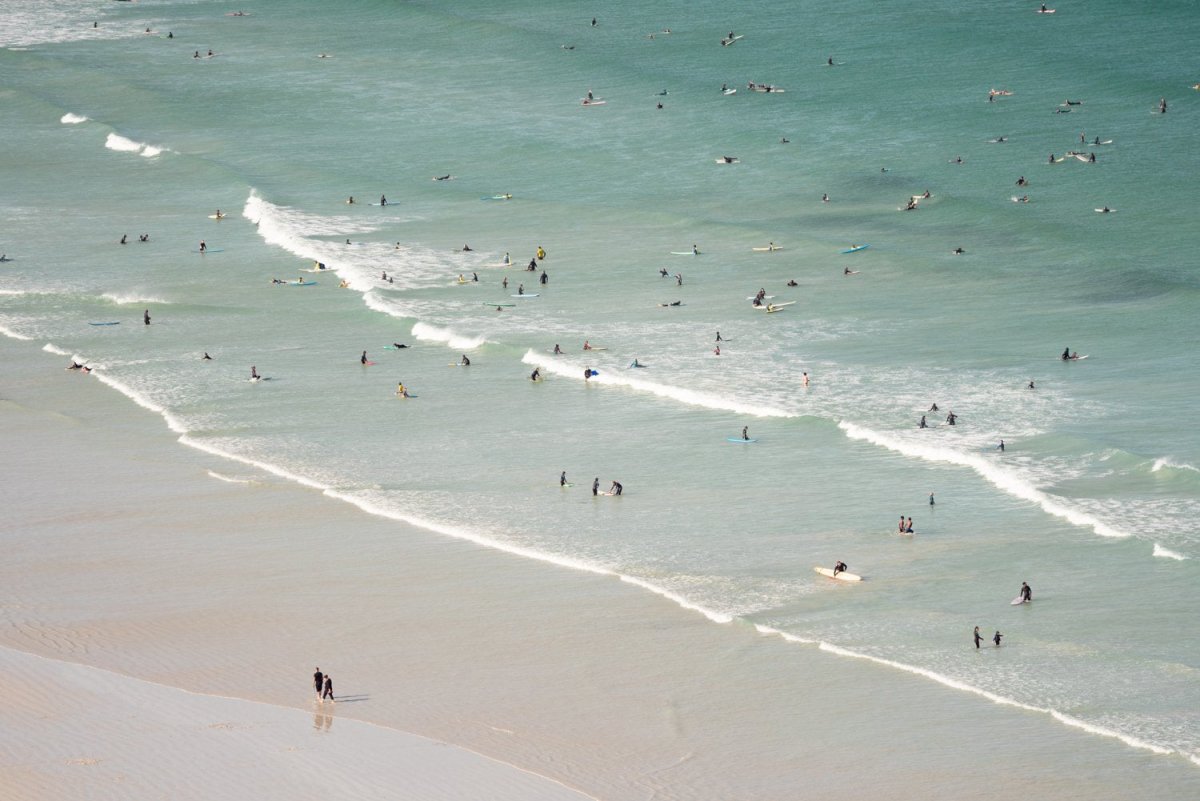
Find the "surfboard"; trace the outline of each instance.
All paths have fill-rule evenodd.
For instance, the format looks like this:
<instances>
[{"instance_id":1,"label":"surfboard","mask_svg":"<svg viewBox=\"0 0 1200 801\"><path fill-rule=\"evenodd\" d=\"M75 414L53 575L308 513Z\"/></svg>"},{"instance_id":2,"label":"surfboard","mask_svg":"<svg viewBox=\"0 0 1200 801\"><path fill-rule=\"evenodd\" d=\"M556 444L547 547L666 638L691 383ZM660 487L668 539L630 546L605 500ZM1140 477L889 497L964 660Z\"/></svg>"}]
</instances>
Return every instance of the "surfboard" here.
<instances>
[{"instance_id":1,"label":"surfboard","mask_svg":"<svg viewBox=\"0 0 1200 801\"><path fill-rule=\"evenodd\" d=\"M219 216L215 214L208 215L208 219L213 219L219 221L224 220L227 215L223 214Z\"/></svg>"},{"instance_id":2,"label":"surfboard","mask_svg":"<svg viewBox=\"0 0 1200 801\"><path fill-rule=\"evenodd\" d=\"M603 346L599 347L592 346L583 350L588 351L605 351L609 348Z\"/></svg>"},{"instance_id":3,"label":"surfboard","mask_svg":"<svg viewBox=\"0 0 1200 801\"><path fill-rule=\"evenodd\" d=\"M716 164L723 165L740 163L740 159L735 157L731 157L727 159L723 157L714 160Z\"/></svg>"},{"instance_id":4,"label":"surfboard","mask_svg":"<svg viewBox=\"0 0 1200 801\"><path fill-rule=\"evenodd\" d=\"M671 251L670 255L684 256L688 256L699 255L696 251Z\"/></svg>"},{"instance_id":5,"label":"surfboard","mask_svg":"<svg viewBox=\"0 0 1200 801\"><path fill-rule=\"evenodd\" d=\"M367 361L365 362L361 362L362 367L363 366L372 366L376 364L376 362L372 361Z\"/></svg>"},{"instance_id":6,"label":"surfboard","mask_svg":"<svg viewBox=\"0 0 1200 801\"><path fill-rule=\"evenodd\" d=\"M731 37L720 40L723 46L729 46L744 38L744 35L738 35Z\"/></svg>"},{"instance_id":7,"label":"surfboard","mask_svg":"<svg viewBox=\"0 0 1200 801\"><path fill-rule=\"evenodd\" d=\"M778 304L769 304L753 307L754 309L759 310L769 311L772 309L779 309L793 305L797 303L796 301L791 301Z\"/></svg>"},{"instance_id":8,"label":"surfboard","mask_svg":"<svg viewBox=\"0 0 1200 801\"><path fill-rule=\"evenodd\" d=\"M767 295L763 298L769 300L774 298L777 296L771 295ZM746 298L746 300L751 301L755 300L755 296L751 296Z\"/></svg>"},{"instance_id":9,"label":"surfboard","mask_svg":"<svg viewBox=\"0 0 1200 801\"><path fill-rule=\"evenodd\" d=\"M486 201L491 201L510 200L513 196L511 194L507 194L503 195L484 196L480 199Z\"/></svg>"},{"instance_id":10,"label":"surfboard","mask_svg":"<svg viewBox=\"0 0 1200 801\"><path fill-rule=\"evenodd\" d=\"M391 202L384 204L376 203L372 202L367 205L378 207L390 207L396 205L396 203Z\"/></svg>"},{"instance_id":11,"label":"surfboard","mask_svg":"<svg viewBox=\"0 0 1200 801\"><path fill-rule=\"evenodd\" d=\"M781 246L768 246L764 247L752 247L752 251L757 252L772 252L779 251L785 249Z\"/></svg>"},{"instance_id":12,"label":"surfboard","mask_svg":"<svg viewBox=\"0 0 1200 801\"><path fill-rule=\"evenodd\" d=\"M1037 9L1034 13L1043 14L1052 14L1056 13L1056 9Z\"/></svg>"},{"instance_id":13,"label":"surfboard","mask_svg":"<svg viewBox=\"0 0 1200 801\"><path fill-rule=\"evenodd\" d=\"M406 347L404 348L396 348L395 346L391 345L386 345L388 346L383 346L383 349L393 350L408 349L410 349Z\"/></svg>"},{"instance_id":14,"label":"surfboard","mask_svg":"<svg viewBox=\"0 0 1200 801\"><path fill-rule=\"evenodd\" d=\"M1098 213L1116 213L1117 210L1109 208L1108 209L1102 208L1095 208L1094 211Z\"/></svg>"},{"instance_id":15,"label":"surfboard","mask_svg":"<svg viewBox=\"0 0 1200 801\"><path fill-rule=\"evenodd\" d=\"M832 569L823 567L814 567L814 571L824 576L842 581L856 582L862 580L862 576L845 572L840 572L835 576Z\"/></svg>"},{"instance_id":16,"label":"surfboard","mask_svg":"<svg viewBox=\"0 0 1200 801\"><path fill-rule=\"evenodd\" d=\"M1015 203L1029 203L1033 201L1026 199L1021 197L1011 196L1011 201Z\"/></svg>"},{"instance_id":17,"label":"surfboard","mask_svg":"<svg viewBox=\"0 0 1200 801\"><path fill-rule=\"evenodd\" d=\"M106 321L104 322L89 322L89 325L96 326L106 326L119 325L121 321Z\"/></svg>"},{"instance_id":18,"label":"surfboard","mask_svg":"<svg viewBox=\"0 0 1200 801\"><path fill-rule=\"evenodd\" d=\"M776 313L782 311L784 306L790 305L792 304L780 304L778 305L774 305L768 306L766 310L768 314L772 313Z\"/></svg>"},{"instance_id":19,"label":"surfboard","mask_svg":"<svg viewBox=\"0 0 1200 801\"><path fill-rule=\"evenodd\" d=\"M207 253L219 253L223 252L223 249L208 248L204 251L198 250L194 250L191 252L196 253L204 254Z\"/></svg>"},{"instance_id":20,"label":"surfboard","mask_svg":"<svg viewBox=\"0 0 1200 801\"><path fill-rule=\"evenodd\" d=\"M286 284L292 286L308 286L315 285L319 282L315 281L287 281Z\"/></svg>"},{"instance_id":21,"label":"surfboard","mask_svg":"<svg viewBox=\"0 0 1200 801\"><path fill-rule=\"evenodd\" d=\"M574 486L574 484L569 482L568 482L564 484L560 482L560 488L569 488Z\"/></svg>"},{"instance_id":22,"label":"surfboard","mask_svg":"<svg viewBox=\"0 0 1200 801\"><path fill-rule=\"evenodd\" d=\"M536 298L540 296L539 293L527 293L525 294L514 294L509 297L524 299L531 298Z\"/></svg>"},{"instance_id":23,"label":"surfboard","mask_svg":"<svg viewBox=\"0 0 1200 801\"><path fill-rule=\"evenodd\" d=\"M870 244L865 244L861 245L855 245L848 249L841 251L842 254L848 254L858 252L866 249L870 247Z\"/></svg>"},{"instance_id":24,"label":"surfboard","mask_svg":"<svg viewBox=\"0 0 1200 801\"><path fill-rule=\"evenodd\" d=\"M1010 605L1021 605L1027 602L1023 598L1023 597L1019 595L1010 602Z\"/></svg>"},{"instance_id":25,"label":"surfboard","mask_svg":"<svg viewBox=\"0 0 1200 801\"><path fill-rule=\"evenodd\" d=\"M730 96L731 95L736 94L737 90L736 88L731 88L733 89L728 89L722 90L722 94L726 96Z\"/></svg>"},{"instance_id":26,"label":"surfboard","mask_svg":"<svg viewBox=\"0 0 1200 801\"><path fill-rule=\"evenodd\" d=\"M726 437L727 441L729 442L747 444L756 443L758 440L755 438L744 439L740 437Z\"/></svg>"},{"instance_id":27,"label":"surfboard","mask_svg":"<svg viewBox=\"0 0 1200 801\"><path fill-rule=\"evenodd\" d=\"M581 102L581 105L585 107L604 105L608 102L601 99L599 100L593 100L589 101L585 100Z\"/></svg>"}]
</instances>

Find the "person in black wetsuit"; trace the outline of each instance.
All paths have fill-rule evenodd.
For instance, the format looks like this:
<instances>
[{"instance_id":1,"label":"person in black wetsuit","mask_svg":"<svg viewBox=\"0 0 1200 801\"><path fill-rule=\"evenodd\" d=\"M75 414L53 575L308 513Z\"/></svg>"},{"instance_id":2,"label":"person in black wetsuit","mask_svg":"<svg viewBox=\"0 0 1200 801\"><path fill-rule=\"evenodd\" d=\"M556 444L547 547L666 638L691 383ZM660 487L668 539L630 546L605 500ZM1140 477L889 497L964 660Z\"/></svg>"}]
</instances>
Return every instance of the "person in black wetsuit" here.
<instances>
[{"instance_id":1,"label":"person in black wetsuit","mask_svg":"<svg viewBox=\"0 0 1200 801\"><path fill-rule=\"evenodd\" d=\"M333 690L333 683L331 677L327 674L325 677L323 691L321 698L322 702L327 699L334 703L335 700Z\"/></svg>"},{"instance_id":2,"label":"person in black wetsuit","mask_svg":"<svg viewBox=\"0 0 1200 801\"><path fill-rule=\"evenodd\" d=\"M567 485L566 474L565 470L560 473L560 486L564 487Z\"/></svg>"},{"instance_id":3,"label":"person in black wetsuit","mask_svg":"<svg viewBox=\"0 0 1200 801\"><path fill-rule=\"evenodd\" d=\"M993 637L993 641L996 647L1000 647L1001 643L1001 639L1003 635L997 630Z\"/></svg>"},{"instance_id":4,"label":"person in black wetsuit","mask_svg":"<svg viewBox=\"0 0 1200 801\"><path fill-rule=\"evenodd\" d=\"M1070 360L1071 356L1069 347L1065 348L1061 357L1062 360Z\"/></svg>"},{"instance_id":5,"label":"person in black wetsuit","mask_svg":"<svg viewBox=\"0 0 1200 801\"><path fill-rule=\"evenodd\" d=\"M144 310L144 325L150 325L151 321L151 318L149 314L148 310Z\"/></svg>"},{"instance_id":6,"label":"person in black wetsuit","mask_svg":"<svg viewBox=\"0 0 1200 801\"><path fill-rule=\"evenodd\" d=\"M313 676L315 692L319 700L324 686L324 675L318 666Z\"/></svg>"},{"instance_id":7,"label":"person in black wetsuit","mask_svg":"<svg viewBox=\"0 0 1200 801\"><path fill-rule=\"evenodd\" d=\"M744 426L742 430L742 435L741 435L743 440L747 441L749 440L748 433L748 427Z\"/></svg>"},{"instance_id":8,"label":"person in black wetsuit","mask_svg":"<svg viewBox=\"0 0 1200 801\"><path fill-rule=\"evenodd\" d=\"M366 365L368 362L367 353L365 350L361 353L360 362L362 365Z\"/></svg>"},{"instance_id":9,"label":"person in black wetsuit","mask_svg":"<svg viewBox=\"0 0 1200 801\"><path fill-rule=\"evenodd\" d=\"M470 366L471 363L468 357L464 353L461 357L460 364L463 366Z\"/></svg>"},{"instance_id":10,"label":"person in black wetsuit","mask_svg":"<svg viewBox=\"0 0 1200 801\"><path fill-rule=\"evenodd\" d=\"M540 369L535 367L534 371L530 374L530 380L536 382L540 380Z\"/></svg>"},{"instance_id":11,"label":"person in black wetsuit","mask_svg":"<svg viewBox=\"0 0 1200 801\"><path fill-rule=\"evenodd\" d=\"M1032 590L1026 582L1022 582L1022 584L1019 597L1020 597L1022 601L1027 603L1032 601Z\"/></svg>"},{"instance_id":12,"label":"person in black wetsuit","mask_svg":"<svg viewBox=\"0 0 1200 801\"><path fill-rule=\"evenodd\" d=\"M982 640L982 636L979 631L979 627L975 626L973 634L974 641L976 649L979 649Z\"/></svg>"},{"instance_id":13,"label":"person in black wetsuit","mask_svg":"<svg viewBox=\"0 0 1200 801\"><path fill-rule=\"evenodd\" d=\"M839 560L835 564L833 571L833 576L836 577L839 573L848 571L847 565L843 562Z\"/></svg>"},{"instance_id":14,"label":"person in black wetsuit","mask_svg":"<svg viewBox=\"0 0 1200 801\"><path fill-rule=\"evenodd\" d=\"M598 494L599 480L597 476L593 481L592 488L592 492L593 496L599 495Z\"/></svg>"},{"instance_id":15,"label":"person in black wetsuit","mask_svg":"<svg viewBox=\"0 0 1200 801\"><path fill-rule=\"evenodd\" d=\"M919 428L924 429L928 427L927 425L926 416L922 414L919 424Z\"/></svg>"},{"instance_id":16,"label":"person in black wetsuit","mask_svg":"<svg viewBox=\"0 0 1200 801\"><path fill-rule=\"evenodd\" d=\"M620 482L614 480L610 488L609 494L617 496L621 495L623 491L623 487Z\"/></svg>"}]
</instances>

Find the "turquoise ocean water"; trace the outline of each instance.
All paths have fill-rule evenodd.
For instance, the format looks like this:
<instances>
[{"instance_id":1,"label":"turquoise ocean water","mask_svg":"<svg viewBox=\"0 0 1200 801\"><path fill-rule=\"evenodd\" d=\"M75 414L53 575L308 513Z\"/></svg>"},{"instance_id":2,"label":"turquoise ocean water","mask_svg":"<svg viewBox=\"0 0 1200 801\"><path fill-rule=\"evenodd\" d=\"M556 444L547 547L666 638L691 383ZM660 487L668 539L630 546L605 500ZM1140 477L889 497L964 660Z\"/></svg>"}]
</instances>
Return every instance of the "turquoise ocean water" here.
<instances>
[{"instance_id":1,"label":"turquoise ocean water","mask_svg":"<svg viewBox=\"0 0 1200 801\"><path fill-rule=\"evenodd\" d=\"M1054 16L1034 14L1037 4L764 3L736 12L723 2L577 4L150 0L73 6L41 0L0 10L0 90L4 100L0 334L97 367L91 376L160 414L185 443L314 487L364 509L568 567L615 573L721 621L738 618L843 656L862 656L1001 703L1014 703L1140 750L1200 763L1200 646L1189 631L1200 596L1200 435L1195 431L1200 287L1195 200L1199 16L1190 2L1062 4ZM867 580L857 587L830 583L811 570L841 558ZM1004 648L976 659L972 626L1005 632ZM769 315L748 302L760 287L786 308ZM625 485L623 497L591 497L595 478ZM1010 606L1023 580L1034 588L1034 605ZM916 537L896 536L897 516L914 517ZM548 254L532 273L522 269L541 245ZM755 444L727 443L747 425ZM897 210L928 189L916 212ZM1089 359L1062 363L1064 347ZM749 92L750 81L786 89ZM394 398L400 380L416 398Z\"/></svg>"}]
</instances>

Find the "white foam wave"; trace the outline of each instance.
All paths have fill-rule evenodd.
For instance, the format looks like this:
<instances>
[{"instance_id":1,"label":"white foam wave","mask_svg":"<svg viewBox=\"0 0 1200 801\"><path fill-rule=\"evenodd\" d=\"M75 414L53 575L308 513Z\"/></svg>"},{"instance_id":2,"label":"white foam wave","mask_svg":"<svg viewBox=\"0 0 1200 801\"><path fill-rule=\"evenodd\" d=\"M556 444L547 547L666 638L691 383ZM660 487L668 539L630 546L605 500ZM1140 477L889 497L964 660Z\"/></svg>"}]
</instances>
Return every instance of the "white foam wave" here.
<instances>
[{"instance_id":1,"label":"white foam wave","mask_svg":"<svg viewBox=\"0 0 1200 801\"><path fill-rule=\"evenodd\" d=\"M688 404L712 409L730 411L751 416L786 418L798 416L781 409L748 403L732 398L634 378L623 375L612 369L606 369L593 376L589 381L600 384L620 386ZM543 372L583 381L583 366L529 350L521 360L525 363L537 367Z\"/></svg>"},{"instance_id":2,"label":"white foam wave","mask_svg":"<svg viewBox=\"0 0 1200 801\"><path fill-rule=\"evenodd\" d=\"M1190 471L1195 472L1200 472L1200 469L1190 464L1177 462L1171 456L1165 456L1155 460L1150 472L1158 472L1165 467Z\"/></svg>"},{"instance_id":3,"label":"white foam wave","mask_svg":"<svg viewBox=\"0 0 1200 801\"><path fill-rule=\"evenodd\" d=\"M107 375L101 370L93 370L92 375L102 382L134 401L138 405L161 416L172 431L182 434L188 431L180 420L173 415L166 409L122 382Z\"/></svg>"},{"instance_id":4,"label":"white foam wave","mask_svg":"<svg viewBox=\"0 0 1200 801\"><path fill-rule=\"evenodd\" d=\"M46 343L41 350L51 353L62 356L70 355L69 352L62 349L50 343Z\"/></svg>"},{"instance_id":5,"label":"white foam wave","mask_svg":"<svg viewBox=\"0 0 1200 801\"><path fill-rule=\"evenodd\" d=\"M9 296L21 296L29 294L24 290L0 289L0 295Z\"/></svg>"},{"instance_id":6,"label":"white foam wave","mask_svg":"<svg viewBox=\"0 0 1200 801\"><path fill-rule=\"evenodd\" d=\"M1068 726L1101 736L1116 739L1132 747L1161 755L1174 754L1174 750L1142 740L1109 728L1090 723L1065 714L1055 709L1028 704L973 686L961 681L930 670L884 658L865 654L827 643L822 641L818 646L820 650L842 656L864 660L924 677L950 688L973 694L987 699L998 705L1015 707L1023 710L1045 714Z\"/></svg>"},{"instance_id":7,"label":"white foam wave","mask_svg":"<svg viewBox=\"0 0 1200 801\"><path fill-rule=\"evenodd\" d=\"M85 122L89 120L89 117L68 112L61 117L60 122L63 124L77 124Z\"/></svg>"},{"instance_id":8,"label":"white foam wave","mask_svg":"<svg viewBox=\"0 0 1200 801\"><path fill-rule=\"evenodd\" d=\"M207 473L210 477L227 483L244 484L249 484L256 483L251 479L241 479L225 475L212 470L208 470Z\"/></svg>"},{"instance_id":9,"label":"white foam wave","mask_svg":"<svg viewBox=\"0 0 1200 801\"><path fill-rule=\"evenodd\" d=\"M103 293L101 297L106 300L118 305L135 304L169 304L169 301L153 296L144 296L135 294L119 293L114 292L110 293Z\"/></svg>"},{"instance_id":10,"label":"white foam wave","mask_svg":"<svg viewBox=\"0 0 1200 801\"><path fill-rule=\"evenodd\" d=\"M843 421L837 425L852 439L863 440L901 454L934 462L948 463L970 468L1007 494L1036 504L1049 514L1062 518L1075 525L1090 528L1098 535L1113 538L1125 538L1132 535L1113 528L1091 515L1073 508L1043 492L1010 471L976 454L959 452L951 448L910 442L851 423Z\"/></svg>"},{"instance_id":11,"label":"white foam wave","mask_svg":"<svg viewBox=\"0 0 1200 801\"><path fill-rule=\"evenodd\" d=\"M486 341L484 336L469 337L458 334L447 328L440 328L422 323L415 323L411 332L414 337L420 340L446 343L451 349L460 350L473 350L483 345Z\"/></svg>"},{"instance_id":12,"label":"white foam wave","mask_svg":"<svg viewBox=\"0 0 1200 801\"><path fill-rule=\"evenodd\" d=\"M1181 561L1189 559L1190 557L1168 549L1156 543L1155 542L1153 550L1153 557L1172 559L1172 560Z\"/></svg>"},{"instance_id":13,"label":"white foam wave","mask_svg":"<svg viewBox=\"0 0 1200 801\"><path fill-rule=\"evenodd\" d=\"M0 335L6 336L17 340L28 341L33 339L31 337L20 334L5 326L0 325Z\"/></svg>"},{"instance_id":14,"label":"white foam wave","mask_svg":"<svg viewBox=\"0 0 1200 801\"><path fill-rule=\"evenodd\" d=\"M147 158L152 158L157 156L164 152L168 148L159 147L150 145L146 145L141 152L140 155Z\"/></svg>"},{"instance_id":15,"label":"white foam wave","mask_svg":"<svg viewBox=\"0 0 1200 801\"><path fill-rule=\"evenodd\" d=\"M105 142L105 147L112 150L120 152L140 152L147 144L135 141L127 138L115 133L109 133Z\"/></svg>"}]
</instances>

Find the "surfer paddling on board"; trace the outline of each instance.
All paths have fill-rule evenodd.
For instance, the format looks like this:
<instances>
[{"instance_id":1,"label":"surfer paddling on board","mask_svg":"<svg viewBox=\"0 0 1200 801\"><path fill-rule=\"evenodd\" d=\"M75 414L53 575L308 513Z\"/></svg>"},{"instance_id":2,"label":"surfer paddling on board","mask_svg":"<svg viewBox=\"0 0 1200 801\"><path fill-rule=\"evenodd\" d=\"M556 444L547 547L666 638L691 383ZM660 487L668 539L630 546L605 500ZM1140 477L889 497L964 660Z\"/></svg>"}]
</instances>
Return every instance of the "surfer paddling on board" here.
<instances>
[{"instance_id":1,"label":"surfer paddling on board","mask_svg":"<svg viewBox=\"0 0 1200 801\"><path fill-rule=\"evenodd\" d=\"M843 562L839 560L835 564L833 571L833 577L836 578L839 573L843 572L847 572L848 566Z\"/></svg>"}]
</instances>

